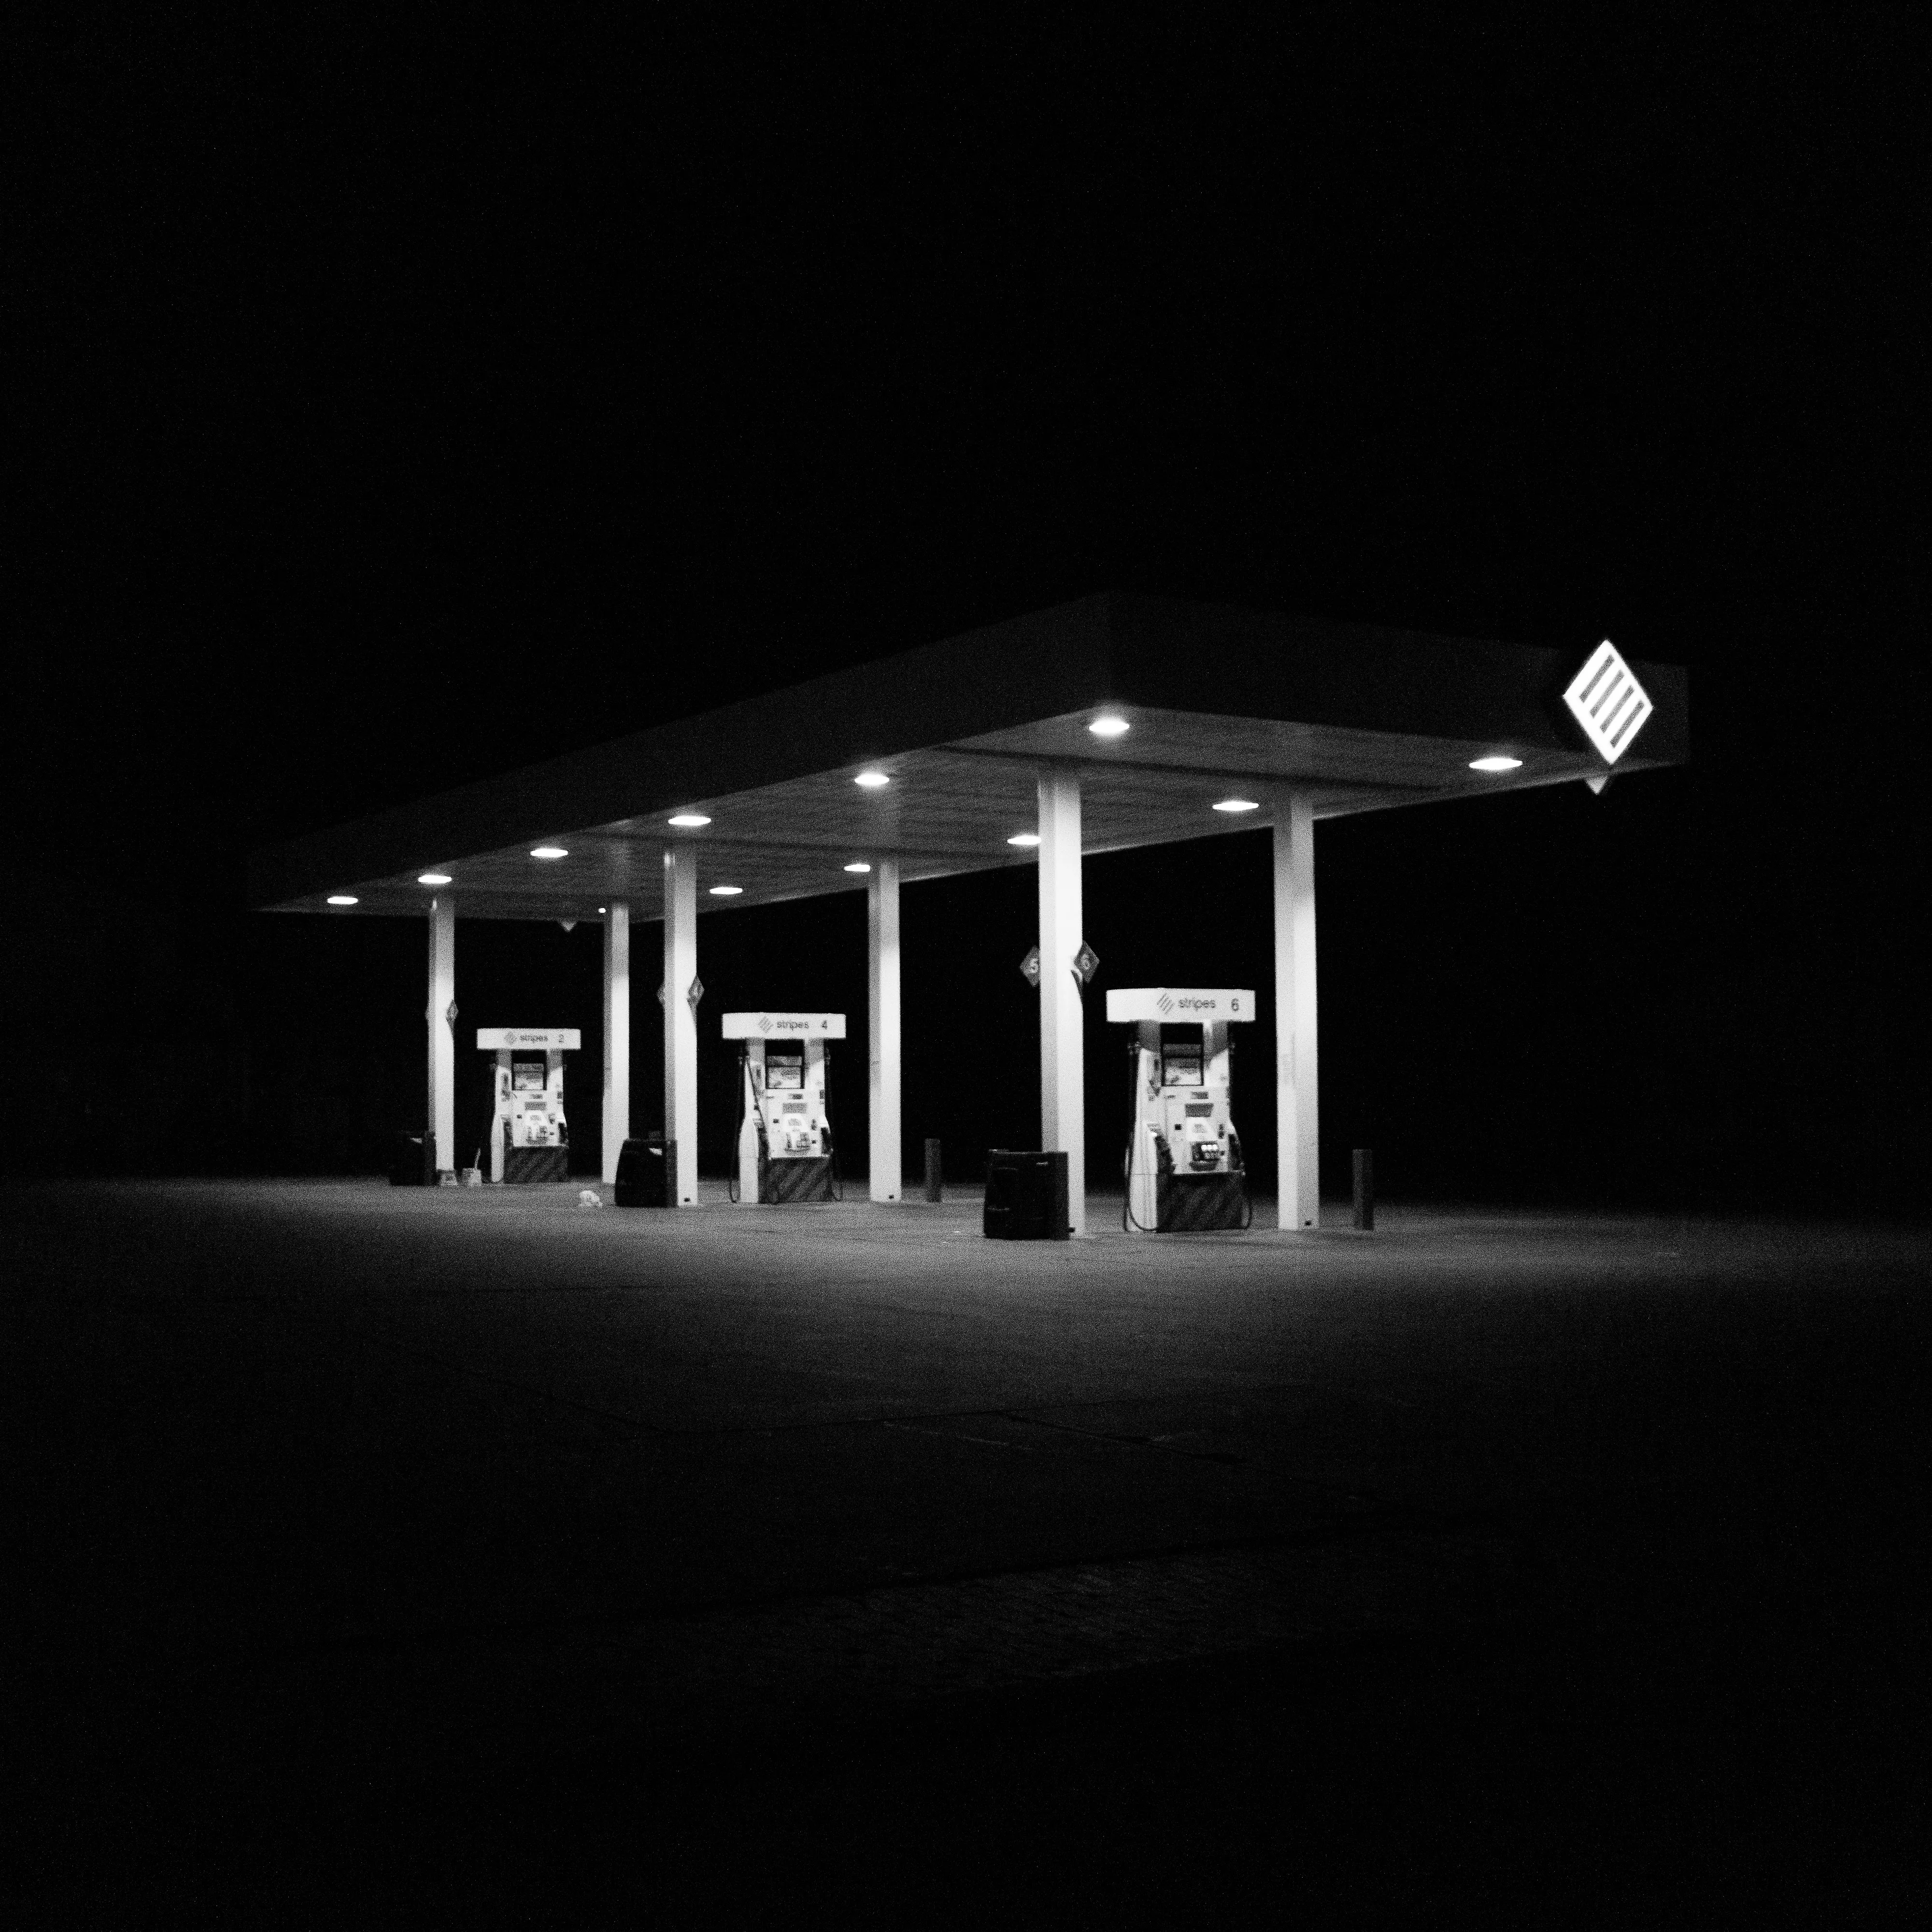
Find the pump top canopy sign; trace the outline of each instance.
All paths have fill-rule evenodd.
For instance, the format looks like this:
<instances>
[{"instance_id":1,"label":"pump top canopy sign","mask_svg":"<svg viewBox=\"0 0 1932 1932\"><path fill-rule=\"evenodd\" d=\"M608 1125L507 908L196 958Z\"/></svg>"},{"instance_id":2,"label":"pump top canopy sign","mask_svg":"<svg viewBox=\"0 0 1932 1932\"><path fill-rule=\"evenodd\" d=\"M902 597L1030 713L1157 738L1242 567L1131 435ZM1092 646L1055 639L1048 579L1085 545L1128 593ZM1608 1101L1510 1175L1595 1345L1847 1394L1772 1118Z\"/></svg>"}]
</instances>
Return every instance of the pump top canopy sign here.
<instances>
[{"instance_id":1,"label":"pump top canopy sign","mask_svg":"<svg viewBox=\"0 0 1932 1932\"><path fill-rule=\"evenodd\" d=\"M1106 994L1106 1018L1109 1022L1242 1022L1252 1021L1257 1011L1252 989L1144 988L1110 989Z\"/></svg>"},{"instance_id":2,"label":"pump top canopy sign","mask_svg":"<svg viewBox=\"0 0 1932 1932\"><path fill-rule=\"evenodd\" d=\"M846 1016L842 1013L819 1013L742 1012L724 1014L722 1036L726 1039L777 1039L812 1037L839 1040L846 1038Z\"/></svg>"},{"instance_id":3,"label":"pump top canopy sign","mask_svg":"<svg viewBox=\"0 0 1932 1932\"><path fill-rule=\"evenodd\" d=\"M574 1028L478 1028L476 1046L482 1050L578 1051L580 1048L580 1029Z\"/></svg>"}]
</instances>

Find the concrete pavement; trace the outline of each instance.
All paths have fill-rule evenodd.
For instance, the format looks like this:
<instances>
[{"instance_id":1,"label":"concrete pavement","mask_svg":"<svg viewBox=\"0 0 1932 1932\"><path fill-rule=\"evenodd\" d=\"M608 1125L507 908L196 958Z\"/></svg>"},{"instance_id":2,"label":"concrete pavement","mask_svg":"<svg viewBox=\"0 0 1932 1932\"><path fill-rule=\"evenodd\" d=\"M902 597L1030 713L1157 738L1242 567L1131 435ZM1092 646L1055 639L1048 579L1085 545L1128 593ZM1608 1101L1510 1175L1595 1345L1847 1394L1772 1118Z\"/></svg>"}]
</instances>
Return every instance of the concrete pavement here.
<instances>
[{"instance_id":1,"label":"concrete pavement","mask_svg":"<svg viewBox=\"0 0 1932 1932\"><path fill-rule=\"evenodd\" d=\"M1221 1868L1340 1910L1418 1910L1464 1870L1437 1786L1411 1805L1424 1862L1395 1860L1374 1802L1337 1811L1326 1764L1369 1790L1446 1745L1442 1718L1362 1715L1391 1690L1431 1708L1474 1672L1498 1721L1494 1774L1572 1775L1596 1696L1618 1674L1745 1691L1706 1654L1778 1658L1790 1702L1829 1704L1876 1671L1879 1732L1918 1695L1906 1649L1928 1241L1912 1230L1395 1209L1376 1234L1124 1238L1034 1246L980 1240L976 1204L582 1211L578 1188L413 1191L358 1182L44 1186L7 1196L20 1450L9 1473L33 1586L22 1603L40 1775L32 1816L38 1892L89 1924L142 1915L188 1886L212 1913L420 1916L422 1883L458 1884L466 1917L544 1922L722 1904L741 1883L776 1911L803 1878L900 1910L940 1866L1032 1897L1204 1882L1196 1856L1156 1833L1030 1877L1028 1830L994 1793L1030 1787L1082 1844L1122 1777L1155 1814L1250 1816ZM1651 1693L1635 1716L1682 1756L1762 1730ZM1372 1882L1309 1846L1287 1856L1264 1792L1379 1850ZM1121 1762L1136 1740L1196 1765L1188 1796ZM1863 1887L1896 1849L1877 1802L1865 1804ZM678 1828L640 1860L617 1821L640 1807ZM1904 1731L1870 1757L1892 1804L1908 1795ZM816 1825L717 1832L718 1808ZM1605 1898L1645 1890L1636 1866L1593 1881ZM934 1846L934 1867L892 1851L906 1832ZM1049 1736L1062 1771L1036 1782Z\"/></svg>"}]
</instances>

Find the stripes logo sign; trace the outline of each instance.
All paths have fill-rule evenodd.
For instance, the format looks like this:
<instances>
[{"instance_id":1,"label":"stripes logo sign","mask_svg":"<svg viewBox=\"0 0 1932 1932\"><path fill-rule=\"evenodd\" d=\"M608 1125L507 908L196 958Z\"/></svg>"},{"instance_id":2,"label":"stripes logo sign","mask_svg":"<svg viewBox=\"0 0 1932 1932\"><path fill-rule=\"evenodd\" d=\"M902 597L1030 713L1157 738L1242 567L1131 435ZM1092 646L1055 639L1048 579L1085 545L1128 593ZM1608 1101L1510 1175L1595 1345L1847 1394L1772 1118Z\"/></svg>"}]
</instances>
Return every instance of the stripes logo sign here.
<instances>
[{"instance_id":1,"label":"stripes logo sign","mask_svg":"<svg viewBox=\"0 0 1932 1932\"><path fill-rule=\"evenodd\" d=\"M1607 639L1593 652L1564 694L1564 703L1592 744L1607 764L1613 764L1633 741L1654 707L1626 662Z\"/></svg>"}]
</instances>

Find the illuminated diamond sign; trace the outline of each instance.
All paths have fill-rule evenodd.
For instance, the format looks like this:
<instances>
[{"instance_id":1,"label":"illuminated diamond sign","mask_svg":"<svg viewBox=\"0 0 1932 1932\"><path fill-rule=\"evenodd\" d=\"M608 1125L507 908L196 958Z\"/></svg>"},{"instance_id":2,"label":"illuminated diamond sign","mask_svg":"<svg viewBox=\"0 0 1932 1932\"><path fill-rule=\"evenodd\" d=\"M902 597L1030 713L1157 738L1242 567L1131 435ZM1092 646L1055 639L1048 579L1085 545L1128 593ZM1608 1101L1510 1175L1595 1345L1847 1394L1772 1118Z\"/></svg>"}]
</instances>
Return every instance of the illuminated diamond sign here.
<instances>
[{"instance_id":1,"label":"illuminated diamond sign","mask_svg":"<svg viewBox=\"0 0 1932 1932\"><path fill-rule=\"evenodd\" d=\"M1589 657L1564 694L1564 704L1606 763L1613 764L1634 739L1654 707L1629 667L1607 639Z\"/></svg>"}]
</instances>

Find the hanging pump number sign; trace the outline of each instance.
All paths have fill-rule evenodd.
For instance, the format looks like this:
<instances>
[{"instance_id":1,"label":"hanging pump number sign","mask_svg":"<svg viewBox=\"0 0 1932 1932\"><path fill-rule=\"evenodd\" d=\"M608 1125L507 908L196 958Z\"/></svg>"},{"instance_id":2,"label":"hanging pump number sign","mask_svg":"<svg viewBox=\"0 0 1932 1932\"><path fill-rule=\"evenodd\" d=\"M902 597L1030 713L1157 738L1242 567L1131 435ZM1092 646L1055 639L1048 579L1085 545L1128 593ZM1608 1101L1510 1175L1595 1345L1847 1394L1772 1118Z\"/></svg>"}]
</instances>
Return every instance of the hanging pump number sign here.
<instances>
[{"instance_id":1,"label":"hanging pump number sign","mask_svg":"<svg viewBox=\"0 0 1932 1932\"><path fill-rule=\"evenodd\" d=\"M1083 984L1090 983L1100 963L1099 955L1084 941L1072 962L1072 969ZM1018 970L1030 985L1037 988L1041 980L1041 956L1037 945L1031 948L1020 963Z\"/></svg>"}]
</instances>

